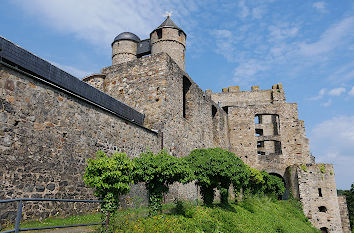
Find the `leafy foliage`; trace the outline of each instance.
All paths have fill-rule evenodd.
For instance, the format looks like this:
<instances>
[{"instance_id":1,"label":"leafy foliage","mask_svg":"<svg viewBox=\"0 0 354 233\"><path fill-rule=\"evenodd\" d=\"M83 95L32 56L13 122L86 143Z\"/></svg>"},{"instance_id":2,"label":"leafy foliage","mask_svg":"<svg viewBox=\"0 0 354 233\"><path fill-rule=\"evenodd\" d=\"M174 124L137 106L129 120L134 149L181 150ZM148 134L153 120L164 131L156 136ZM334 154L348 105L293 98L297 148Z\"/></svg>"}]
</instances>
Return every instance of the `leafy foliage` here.
<instances>
[{"instance_id":1,"label":"leafy foliage","mask_svg":"<svg viewBox=\"0 0 354 233\"><path fill-rule=\"evenodd\" d=\"M248 170L249 170L250 176L248 184L244 186L244 193L249 194L247 193L254 194L262 194L264 193L264 189L265 183L264 174L260 171L254 168L250 167L246 165Z\"/></svg>"},{"instance_id":2,"label":"leafy foliage","mask_svg":"<svg viewBox=\"0 0 354 233\"><path fill-rule=\"evenodd\" d=\"M283 183L282 179L274 175L272 175L264 171L260 171L254 168L247 166L248 169L250 173L250 178L248 183L245 187L245 193L256 194L261 195L266 194L276 196L281 196L285 191L284 183Z\"/></svg>"},{"instance_id":3,"label":"leafy foliage","mask_svg":"<svg viewBox=\"0 0 354 233\"><path fill-rule=\"evenodd\" d=\"M144 153L140 155L140 157L133 159L136 165L136 169L134 172L134 176L135 182L145 182L146 187L148 191L150 214L153 215L161 211L162 204L163 194L169 191L168 185L178 182L185 183L190 181L192 177L192 173L187 163L183 160L168 154L168 153L164 150L157 154L154 154L151 152Z\"/></svg>"},{"instance_id":4,"label":"leafy foliage","mask_svg":"<svg viewBox=\"0 0 354 233\"><path fill-rule=\"evenodd\" d=\"M117 210L119 203L119 196L128 193L130 190L130 186L133 181L132 172L134 168L134 163L123 153L114 153L110 158L103 151L98 151L96 154L96 159L89 159L84 176L84 182L88 185L95 188L95 195L101 200L105 201L102 205L102 209L109 212L114 212Z\"/></svg>"},{"instance_id":5,"label":"leafy foliage","mask_svg":"<svg viewBox=\"0 0 354 233\"><path fill-rule=\"evenodd\" d=\"M194 173L196 183L201 189L202 198L205 204L208 205L212 204L215 195L214 190L216 188L220 190L222 204L228 204L228 189L232 183L235 190L239 190L241 186L247 184L249 176L249 172L242 160L233 153L219 148L210 148L208 149L194 149L185 159L190 165Z\"/></svg>"},{"instance_id":6,"label":"leafy foliage","mask_svg":"<svg viewBox=\"0 0 354 233\"><path fill-rule=\"evenodd\" d=\"M265 181L264 190L264 194L268 194L276 196L280 196L280 195L284 194L285 190L284 184L282 179L274 175L268 174L267 172L263 171L262 172Z\"/></svg>"}]
</instances>

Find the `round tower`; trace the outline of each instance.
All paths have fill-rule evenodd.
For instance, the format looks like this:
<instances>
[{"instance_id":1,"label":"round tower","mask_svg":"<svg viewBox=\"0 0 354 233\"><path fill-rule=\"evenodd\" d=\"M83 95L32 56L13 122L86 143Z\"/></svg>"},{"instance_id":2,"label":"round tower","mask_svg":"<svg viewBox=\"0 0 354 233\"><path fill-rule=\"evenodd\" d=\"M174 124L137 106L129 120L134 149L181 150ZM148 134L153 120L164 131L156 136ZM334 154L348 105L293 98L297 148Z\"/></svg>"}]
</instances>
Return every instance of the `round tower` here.
<instances>
[{"instance_id":1,"label":"round tower","mask_svg":"<svg viewBox=\"0 0 354 233\"><path fill-rule=\"evenodd\" d=\"M122 63L133 60L137 58L137 46L140 41L140 38L136 35L132 33L128 32L123 32L118 35L114 40L112 44L112 65L114 65Z\"/></svg>"},{"instance_id":2,"label":"round tower","mask_svg":"<svg viewBox=\"0 0 354 233\"><path fill-rule=\"evenodd\" d=\"M185 70L185 54L186 36L185 32L181 29L173 22L169 16L168 16L165 21L150 34L151 48L151 54L153 55L158 53L165 52L176 62L183 71Z\"/></svg>"}]
</instances>

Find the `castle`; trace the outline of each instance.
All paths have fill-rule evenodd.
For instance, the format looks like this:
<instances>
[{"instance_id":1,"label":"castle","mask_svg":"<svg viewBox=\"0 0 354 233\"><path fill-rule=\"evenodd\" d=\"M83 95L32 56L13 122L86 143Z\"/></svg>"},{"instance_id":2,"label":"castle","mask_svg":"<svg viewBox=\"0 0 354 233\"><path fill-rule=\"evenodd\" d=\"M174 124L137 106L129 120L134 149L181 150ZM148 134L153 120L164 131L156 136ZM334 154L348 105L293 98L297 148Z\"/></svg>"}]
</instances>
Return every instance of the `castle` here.
<instances>
[{"instance_id":1,"label":"castle","mask_svg":"<svg viewBox=\"0 0 354 233\"><path fill-rule=\"evenodd\" d=\"M175 156L186 156L194 148L220 147L233 152L249 165L282 178L286 187L285 199L292 195L302 203L304 212L313 225L324 232L350 232L348 216L345 197L337 197L333 166L329 164L316 164L315 159L310 153L308 140L305 134L304 122L298 119L297 104L287 103L282 85L277 83L268 90L260 90L258 86L252 86L251 91L241 91L238 86L223 88L222 93L214 93L210 90L202 91L185 71L186 33L168 17L161 25L151 32L149 39L143 40L131 32L120 33L112 42L112 65L102 69L101 74L94 74L81 81L40 58L0 37L0 107L0 165L0 199L23 197L70 198L92 198L92 190L84 185L82 178L87 159L93 156L98 149L110 153L117 151L125 152L130 156L135 157L148 148L154 152L164 149ZM48 216L72 211L72 207L62 204L34 203L25 206L24 218ZM177 184L172 186L166 200L171 200L175 198L193 200L200 198L197 187L193 184L183 185ZM126 205L135 204L139 198L146 202L143 184L133 186L130 194L124 197ZM6 208L0 208L1 221L14 218L13 206L8 204ZM89 207L82 205L76 212L83 211Z\"/></svg>"}]
</instances>

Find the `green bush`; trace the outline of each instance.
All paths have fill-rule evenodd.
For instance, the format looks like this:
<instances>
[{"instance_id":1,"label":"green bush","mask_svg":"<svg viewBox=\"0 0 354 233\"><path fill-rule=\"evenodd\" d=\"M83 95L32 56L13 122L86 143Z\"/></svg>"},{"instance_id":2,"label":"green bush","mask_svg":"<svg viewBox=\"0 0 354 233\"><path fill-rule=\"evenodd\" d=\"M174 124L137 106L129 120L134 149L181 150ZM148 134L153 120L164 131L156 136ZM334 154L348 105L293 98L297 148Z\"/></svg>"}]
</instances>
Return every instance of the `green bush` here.
<instances>
[{"instance_id":1,"label":"green bush","mask_svg":"<svg viewBox=\"0 0 354 233\"><path fill-rule=\"evenodd\" d=\"M265 183L264 174L260 171L247 165L246 165L250 175L248 184L244 186L244 194L263 194L264 192L264 187Z\"/></svg>"},{"instance_id":2,"label":"green bush","mask_svg":"<svg viewBox=\"0 0 354 233\"><path fill-rule=\"evenodd\" d=\"M264 194L267 194L277 196L275 197L280 196L284 194L285 190L284 184L282 179L274 175L271 175L264 171L262 171L262 173L264 177L265 182L264 189Z\"/></svg>"},{"instance_id":3,"label":"green bush","mask_svg":"<svg viewBox=\"0 0 354 233\"><path fill-rule=\"evenodd\" d=\"M270 174L264 171L260 171L254 168L247 166L248 170L249 170L250 176L248 184L244 187L245 191L244 192L247 196L247 194L260 195L264 195L264 194L278 197L284 194L285 190L284 184L282 179L274 175L270 175Z\"/></svg>"},{"instance_id":4,"label":"green bush","mask_svg":"<svg viewBox=\"0 0 354 233\"><path fill-rule=\"evenodd\" d=\"M219 148L211 148L207 149L194 149L185 159L189 164L194 173L194 178L198 186L200 186L200 191L205 205L212 205L215 195L214 190L215 188L219 189L221 197L221 204L228 204L228 191L231 184L233 184L233 186L236 191L240 189L243 185L247 184L249 177L249 172L242 160L233 153Z\"/></svg>"},{"instance_id":5,"label":"green bush","mask_svg":"<svg viewBox=\"0 0 354 233\"><path fill-rule=\"evenodd\" d=\"M96 159L89 159L83 179L86 184L94 188L95 188L95 196L102 200L106 201L101 205L104 211L112 212L116 211L119 205L119 195L127 194L130 190L130 186L133 181L132 172L134 168L133 162L123 153L114 153L110 158L103 151L98 151L96 154Z\"/></svg>"},{"instance_id":6,"label":"green bush","mask_svg":"<svg viewBox=\"0 0 354 233\"><path fill-rule=\"evenodd\" d=\"M134 172L134 178L135 182L145 182L145 185L148 191L149 206L150 210L150 215L153 215L161 211L162 204L163 194L169 191L169 186L175 182L179 182L184 183L191 181L192 173L188 165L185 161L181 159L168 154L168 153L164 150L157 154L153 154L152 152L143 153L138 157L134 159L135 164L136 168Z\"/></svg>"}]
</instances>

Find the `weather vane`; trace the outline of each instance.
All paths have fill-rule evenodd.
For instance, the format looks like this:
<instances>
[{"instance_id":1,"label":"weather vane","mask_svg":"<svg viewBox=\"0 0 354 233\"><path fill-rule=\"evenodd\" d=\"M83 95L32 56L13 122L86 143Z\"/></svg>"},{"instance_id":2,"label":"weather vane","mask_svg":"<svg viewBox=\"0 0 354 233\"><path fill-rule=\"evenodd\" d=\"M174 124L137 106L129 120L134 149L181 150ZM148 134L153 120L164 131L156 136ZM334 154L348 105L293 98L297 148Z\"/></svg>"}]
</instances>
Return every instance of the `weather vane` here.
<instances>
[{"instance_id":1,"label":"weather vane","mask_svg":"<svg viewBox=\"0 0 354 233\"><path fill-rule=\"evenodd\" d=\"M163 16L166 17L171 17L172 15L172 11L166 11Z\"/></svg>"}]
</instances>

